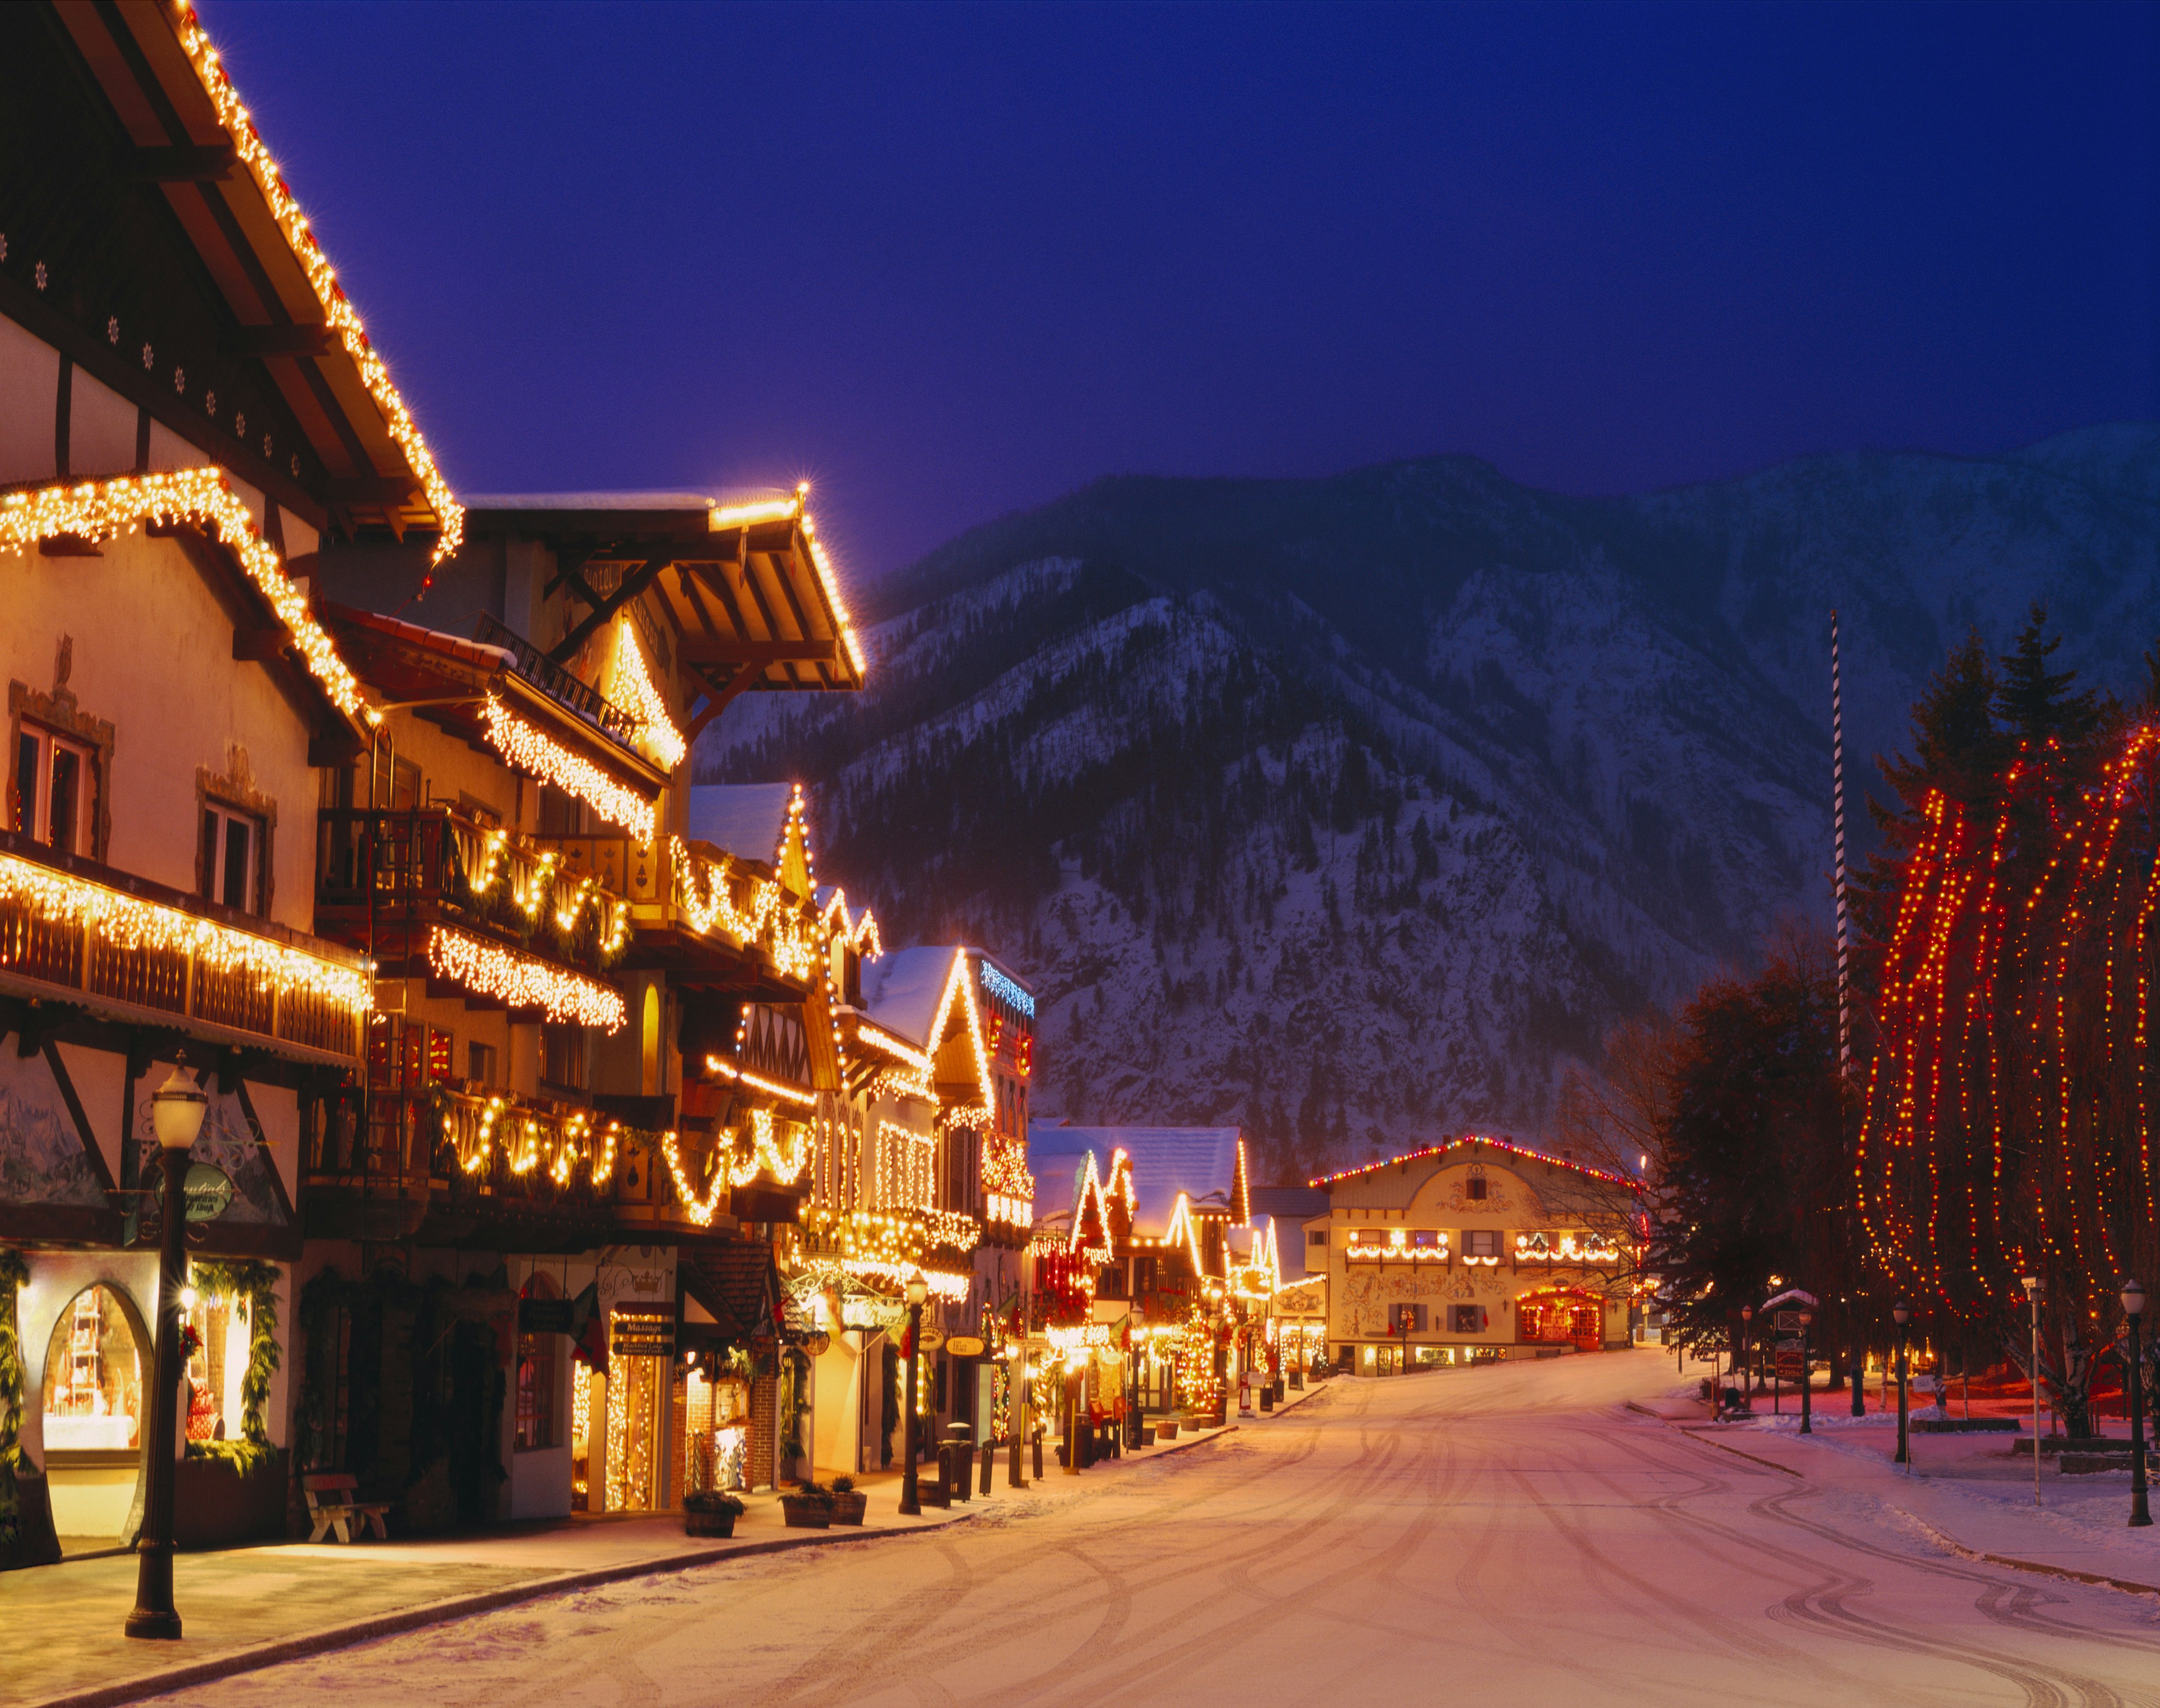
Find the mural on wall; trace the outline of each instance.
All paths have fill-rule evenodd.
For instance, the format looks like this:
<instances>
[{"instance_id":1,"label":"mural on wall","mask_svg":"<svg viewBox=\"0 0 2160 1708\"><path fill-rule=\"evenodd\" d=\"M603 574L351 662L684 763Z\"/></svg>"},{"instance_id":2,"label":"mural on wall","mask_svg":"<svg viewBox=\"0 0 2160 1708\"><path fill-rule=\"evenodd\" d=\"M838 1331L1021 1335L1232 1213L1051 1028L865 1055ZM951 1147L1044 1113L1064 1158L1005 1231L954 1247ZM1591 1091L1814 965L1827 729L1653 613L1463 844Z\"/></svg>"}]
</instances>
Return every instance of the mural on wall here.
<instances>
[{"instance_id":1,"label":"mural on wall","mask_svg":"<svg viewBox=\"0 0 2160 1708\"><path fill-rule=\"evenodd\" d=\"M1344 1326L1339 1332L1358 1334L1384 1334L1389 1332L1389 1307L1395 1303L1428 1302L1451 1297L1467 1296L1451 1289L1447 1275L1407 1265L1399 1266L1353 1267L1342 1281L1342 1301Z\"/></svg>"},{"instance_id":2,"label":"mural on wall","mask_svg":"<svg viewBox=\"0 0 2160 1708\"><path fill-rule=\"evenodd\" d=\"M11 1044L0 1043L0 1202L106 1208L108 1202L98 1173L86 1152L86 1136L80 1134L44 1054L23 1057Z\"/></svg>"},{"instance_id":3,"label":"mural on wall","mask_svg":"<svg viewBox=\"0 0 2160 1708\"><path fill-rule=\"evenodd\" d=\"M210 1164L223 1171L234 1184L233 1199L218 1219L222 1222L284 1227L288 1220L267 1147L237 1093L220 1093L212 1085L204 1124L190 1152L192 1161ZM155 1072L144 1076L137 1103L134 1126L140 1179L148 1183L158 1176L158 1148L151 1118L151 1095L163 1076Z\"/></svg>"}]
</instances>

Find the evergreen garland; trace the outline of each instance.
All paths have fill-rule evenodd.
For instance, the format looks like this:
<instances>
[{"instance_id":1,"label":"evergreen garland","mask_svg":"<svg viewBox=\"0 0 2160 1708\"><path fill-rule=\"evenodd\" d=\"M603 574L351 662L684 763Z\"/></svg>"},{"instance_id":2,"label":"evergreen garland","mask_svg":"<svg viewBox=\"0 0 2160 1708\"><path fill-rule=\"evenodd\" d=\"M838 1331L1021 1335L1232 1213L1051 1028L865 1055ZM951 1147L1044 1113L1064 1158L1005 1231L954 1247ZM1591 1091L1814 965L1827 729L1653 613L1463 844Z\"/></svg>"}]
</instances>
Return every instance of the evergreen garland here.
<instances>
[{"instance_id":1,"label":"evergreen garland","mask_svg":"<svg viewBox=\"0 0 2160 1708\"><path fill-rule=\"evenodd\" d=\"M280 1277L276 1265L257 1259L195 1259L192 1267L197 1286L211 1295L247 1299L249 1306L251 1335L248 1364L241 1383L241 1439L254 1452L245 1451L239 1444L207 1444L227 1449L217 1456L233 1459L243 1473L267 1461L270 1444L265 1420L272 1382L282 1360L276 1338L278 1316L276 1290Z\"/></svg>"},{"instance_id":2,"label":"evergreen garland","mask_svg":"<svg viewBox=\"0 0 2160 1708\"><path fill-rule=\"evenodd\" d=\"M0 1247L0 1550L12 1547L17 1539L18 1524L16 1477L29 1467L19 1442L19 1428L24 1399L25 1377L20 1357L16 1291L29 1280L29 1265L20 1253L10 1248Z\"/></svg>"}]
</instances>

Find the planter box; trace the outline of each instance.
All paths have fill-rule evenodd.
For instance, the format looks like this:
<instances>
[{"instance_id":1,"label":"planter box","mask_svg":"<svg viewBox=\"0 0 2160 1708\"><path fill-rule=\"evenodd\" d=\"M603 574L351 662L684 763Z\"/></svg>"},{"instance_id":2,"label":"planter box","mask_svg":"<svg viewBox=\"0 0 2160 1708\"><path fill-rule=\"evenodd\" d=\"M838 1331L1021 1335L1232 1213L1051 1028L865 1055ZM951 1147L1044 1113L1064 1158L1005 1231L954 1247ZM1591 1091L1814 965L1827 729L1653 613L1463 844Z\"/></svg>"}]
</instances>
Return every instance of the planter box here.
<instances>
[{"instance_id":1,"label":"planter box","mask_svg":"<svg viewBox=\"0 0 2160 1708\"><path fill-rule=\"evenodd\" d=\"M2020 1430L2022 1420L2012 1417L1960 1418L1913 1420L1909 1425L1910 1430L1919 1433L2016 1433Z\"/></svg>"},{"instance_id":2,"label":"planter box","mask_svg":"<svg viewBox=\"0 0 2160 1708\"><path fill-rule=\"evenodd\" d=\"M174 1492L174 1535L182 1548L201 1548L281 1538L284 1535L289 1462L288 1451L278 1448L268 1463L245 1477L229 1461L220 1458L184 1458L178 1463Z\"/></svg>"},{"instance_id":3,"label":"planter box","mask_svg":"<svg viewBox=\"0 0 2160 1708\"><path fill-rule=\"evenodd\" d=\"M2043 1455L2103 1453L2111 1451L2127 1451L2128 1441L2109 1437L2073 1437L2056 1435L2044 1435L2039 1438L2039 1449ZM2011 1452L2013 1456L2030 1456L2033 1450L2033 1437L2022 1436L2012 1444Z\"/></svg>"},{"instance_id":4,"label":"planter box","mask_svg":"<svg viewBox=\"0 0 2160 1708\"><path fill-rule=\"evenodd\" d=\"M864 1523L867 1507L867 1495L861 1491L843 1492L835 1495L831 1522L836 1524L859 1526Z\"/></svg>"},{"instance_id":5,"label":"planter box","mask_svg":"<svg viewBox=\"0 0 2160 1708\"><path fill-rule=\"evenodd\" d=\"M732 1538L738 1515L729 1511L702 1511L686 1508L683 1515L685 1534L692 1538Z\"/></svg>"},{"instance_id":6,"label":"planter box","mask_svg":"<svg viewBox=\"0 0 2160 1708\"><path fill-rule=\"evenodd\" d=\"M1157 1423L1155 1427L1156 1439L1160 1443L1176 1440L1179 1431L1179 1425L1174 1421Z\"/></svg>"},{"instance_id":7,"label":"planter box","mask_svg":"<svg viewBox=\"0 0 2160 1708\"><path fill-rule=\"evenodd\" d=\"M781 1499L786 1528L828 1529L833 1522L834 1508L829 1503L804 1499L799 1497L782 1495Z\"/></svg>"},{"instance_id":8,"label":"planter box","mask_svg":"<svg viewBox=\"0 0 2160 1708\"><path fill-rule=\"evenodd\" d=\"M0 1570L59 1563L61 1555L51 1516L48 1480L44 1476L18 1475L15 1482L16 1529L13 1542L0 1540Z\"/></svg>"}]
</instances>

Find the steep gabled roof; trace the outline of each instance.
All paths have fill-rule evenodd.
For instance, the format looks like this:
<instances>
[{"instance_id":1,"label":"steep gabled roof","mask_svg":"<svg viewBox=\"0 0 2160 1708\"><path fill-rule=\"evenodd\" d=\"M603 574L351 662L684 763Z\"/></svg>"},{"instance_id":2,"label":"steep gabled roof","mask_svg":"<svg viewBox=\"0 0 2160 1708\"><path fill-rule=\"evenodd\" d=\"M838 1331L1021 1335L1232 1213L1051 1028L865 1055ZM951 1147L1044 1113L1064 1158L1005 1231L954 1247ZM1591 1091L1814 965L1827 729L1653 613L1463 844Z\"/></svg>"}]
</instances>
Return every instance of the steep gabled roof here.
<instances>
[{"instance_id":1,"label":"steep gabled roof","mask_svg":"<svg viewBox=\"0 0 2160 1708\"><path fill-rule=\"evenodd\" d=\"M1483 1147L1639 1191L1642 1184L1630 1177L1558 1157L1505 1139L1475 1134L1467 1134L1429 1146L1314 1179L1311 1184L1320 1188L1404 1163L1443 1157L1452 1151L1472 1146Z\"/></svg>"},{"instance_id":2,"label":"steep gabled roof","mask_svg":"<svg viewBox=\"0 0 2160 1708\"><path fill-rule=\"evenodd\" d=\"M1195 1214L1220 1213L1239 1223L1249 1217L1240 1128L1072 1127L1037 1124L1030 1129L1031 1166L1039 1145L1046 1159L1068 1152L1077 1157L1084 1150L1098 1155L1098 1168L1108 1177L1109 1159L1122 1150L1129 1160L1135 1197L1135 1233L1155 1240L1169 1237L1181 1197Z\"/></svg>"}]
</instances>

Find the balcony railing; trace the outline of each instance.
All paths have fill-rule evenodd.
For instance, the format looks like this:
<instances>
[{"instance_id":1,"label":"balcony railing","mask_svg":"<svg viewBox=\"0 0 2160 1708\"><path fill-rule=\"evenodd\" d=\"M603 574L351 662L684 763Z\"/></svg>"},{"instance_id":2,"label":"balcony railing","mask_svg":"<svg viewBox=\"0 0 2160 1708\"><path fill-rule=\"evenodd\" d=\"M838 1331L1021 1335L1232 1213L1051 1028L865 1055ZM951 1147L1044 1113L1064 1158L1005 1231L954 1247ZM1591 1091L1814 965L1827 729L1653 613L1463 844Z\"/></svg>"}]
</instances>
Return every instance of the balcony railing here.
<instances>
[{"instance_id":1,"label":"balcony railing","mask_svg":"<svg viewBox=\"0 0 2160 1708\"><path fill-rule=\"evenodd\" d=\"M511 652L514 671L574 714L591 723L627 747L634 744L639 720L561 666L526 639L483 611L475 627L474 640Z\"/></svg>"},{"instance_id":2,"label":"balcony railing","mask_svg":"<svg viewBox=\"0 0 2160 1708\"><path fill-rule=\"evenodd\" d=\"M487 826L443 807L389 811L325 807L319 814L316 898L319 928L365 946L372 926L375 952L386 963L400 958L400 945L413 929L440 920L462 925L535 953L595 971L604 970L621 952L628 927L624 896L601 873L569 870L560 854L528 838Z\"/></svg>"},{"instance_id":3,"label":"balcony railing","mask_svg":"<svg viewBox=\"0 0 2160 1708\"><path fill-rule=\"evenodd\" d=\"M372 989L364 960L344 948L86 860L55 854L18 834L0 832L0 973L136 1011L170 1016L226 1036L283 1043L309 1054L356 1063Z\"/></svg>"}]
</instances>

